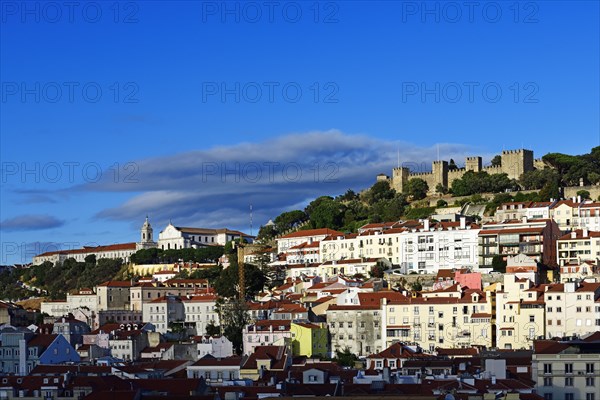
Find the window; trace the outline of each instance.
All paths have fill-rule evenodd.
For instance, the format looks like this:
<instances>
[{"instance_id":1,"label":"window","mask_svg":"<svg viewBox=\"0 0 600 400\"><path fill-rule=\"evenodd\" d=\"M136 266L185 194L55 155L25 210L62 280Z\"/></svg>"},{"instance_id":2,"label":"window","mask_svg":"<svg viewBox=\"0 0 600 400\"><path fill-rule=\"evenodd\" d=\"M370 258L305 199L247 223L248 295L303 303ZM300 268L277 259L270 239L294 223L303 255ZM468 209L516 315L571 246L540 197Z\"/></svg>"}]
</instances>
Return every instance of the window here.
<instances>
[{"instance_id":1,"label":"window","mask_svg":"<svg viewBox=\"0 0 600 400\"><path fill-rule=\"evenodd\" d=\"M565 374L572 374L573 372L573 364L571 363L566 363L565 366Z\"/></svg>"},{"instance_id":2,"label":"window","mask_svg":"<svg viewBox=\"0 0 600 400\"><path fill-rule=\"evenodd\" d=\"M586 386L590 387L594 387L595 385L595 378L593 377L586 377Z\"/></svg>"},{"instance_id":3,"label":"window","mask_svg":"<svg viewBox=\"0 0 600 400\"><path fill-rule=\"evenodd\" d=\"M550 377L544 377L544 386L548 387L553 386L552 382L552 378Z\"/></svg>"},{"instance_id":4,"label":"window","mask_svg":"<svg viewBox=\"0 0 600 400\"><path fill-rule=\"evenodd\" d=\"M566 377L565 380L565 386L568 387L573 386L573 377Z\"/></svg>"},{"instance_id":5,"label":"window","mask_svg":"<svg viewBox=\"0 0 600 400\"><path fill-rule=\"evenodd\" d=\"M544 400L553 400L553 394L551 393L545 393L544 396Z\"/></svg>"},{"instance_id":6,"label":"window","mask_svg":"<svg viewBox=\"0 0 600 400\"><path fill-rule=\"evenodd\" d=\"M536 321L535 320L534 315L530 315L529 317L529 321L532 322Z\"/></svg>"},{"instance_id":7,"label":"window","mask_svg":"<svg viewBox=\"0 0 600 400\"><path fill-rule=\"evenodd\" d=\"M595 400L595 393L586 393L586 400Z\"/></svg>"},{"instance_id":8,"label":"window","mask_svg":"<svg viewBox=\"0 0 600 400\"><path fill-rule=\"evenodd\" d=\"M565 400L574 400L574 394L572 393L565 393Z\"/></svg>"},{"instance_id":9,"label":"window","mask_svg":"<svg viewBox=\"0 0 600 400\"><path fill-rule=\"evenodd\" d=\"M308 379L310 383L311 382L317 382L317 376L315 375L309 375Z\"/></svg>"},{"instance_id":10,"label":"window","mask_svg":"<svg viewBox=\"0 0 600 400\"><path fill-rule=\"evenodd\" d=\"M586 363L586 373L594 373L594 363Z\"/></svg>"},{"instance_id":11,"label":"window","mask_svg":"<svg viewBox=\"0 0 600 400\"><path fill-rule=\"evenodd\" d=\"M544 373L545 374L551 374L552 372L552 364L545 363L544 365L543 363Z\"/></svg>"}]
</instances>

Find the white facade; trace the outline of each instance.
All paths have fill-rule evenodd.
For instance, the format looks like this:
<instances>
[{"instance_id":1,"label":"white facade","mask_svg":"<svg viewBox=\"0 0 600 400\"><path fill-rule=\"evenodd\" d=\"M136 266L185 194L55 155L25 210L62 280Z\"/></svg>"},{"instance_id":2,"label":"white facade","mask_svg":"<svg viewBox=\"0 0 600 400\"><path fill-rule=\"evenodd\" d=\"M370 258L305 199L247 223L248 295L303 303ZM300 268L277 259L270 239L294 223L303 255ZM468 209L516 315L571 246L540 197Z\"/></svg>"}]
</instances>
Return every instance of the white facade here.
<instances>
[{"instance_id":1,"label":"white facade","mask_svg":"<svg viewBox=\"0 0 600 400\"><path fill-rule=\"evenodd\" d=\"M166 296L152 301L143 303L142 308L143 321L153 324L156 328L156 332L165 333L169 330L169 324L175 322L184 322L184 307L182 301L178 297L170 296Z\"/></svg>"},{"instance_id":2,"label":"white facade","mask_svg":"<svg viewBox=\"0 0 600 400\"><path fill-rule=\"evenodd\" d=\"M42 313L45 313L51 316L60 317L72 312L79 308L85 308L95 313L98 311L98 303L96 294L90 290L82 290L73 294L67 294L67 297L65 301L58 301L42 302L40 307Z\"/></svg>"},{"instance_id":3,"label":"white facade","mask_svg":"<svg viewBox=\"0 0 600 400\"><path fill-rule=\"evenodd\" d=\"M366 231L358 235L354 234L329 238L321 241L321 252L323 261L348 259L365 257L374 258L385 258L395 266L399 266L402 273L417 273L426 274L437 273L438 269L477 267L477 249L479 226L474 224L468 224L463 217L460 222L445 222L433 224L428 220L412 224L381 231Z\"/></svg>"},{"instance_id":4,"label":"white facade","mask_svg":"<svg viewBox=\"0 0 600 400\"><path fill-rule=\"evenodd\" d=\"M293 232L276 239L277 245L277 253L287 253L290 248L300 245L304 243L311 244L315 242L319 242L329 236L342 236L343 233L328 228L316 229Z\"/></svg>"},{"instance_id":5,"label":"white facade","mask_svg":"<svg viewBox=\"0 0 600 400\"><path fill-rule=\"evenodd\" d=\"M47 261L54 263L61 263L69 258L73 258L79 262L84 262L86 257L90 255L95 255L97 260L102 258L113 259L121 258L124 263L128 263L132 254L136 252L136 243L125 243L102 246L87 246L80 249L66 250L62 250L42 253L33 257L32 262L35 266Z\"/></svg>"},{"instance_id":6,"label":"white facade","mask_svg":"<svg viewBox=\"0 0 600 400\"><path fill-rule=\"evenodd\" d=\"M198 358L202 358L206 355L210 355L216 358L222 358L229 357L233 355L233 345L231 341L224 336L202 336L197 342L197 352Z\"/></svg>"},{"instance_id":7,"label":"white facade","mask_svg":"<svg viewBox=\"0 0 600 400\"><path fill-rule=\"evenodd\" d=\"M208 295L190 296L182 299L184 306L185 322L190 323L194 323L196 327L196 331L198 335L202 335L206 334L206 329L209 324L216 326L220 325L219 315L216 309L216 302L218 297L212 294L206 294Z\"/></svg>"},{"instance_id":8,"label":"white facade","mask_svg":"<svg viewBox=\"0 0 600 400\"><path fill-rule=\"evenodd\" d=\"M194 248L216 245L224 246L228 242L242 237L249 242L252 242L254 237L240 232L227 229L192 228L188 227L179 227L169 224L164 230L159 233L158 248L165 250L173 249Z\"/></svg>"},{"instance_id":9,"label":"white facade","mask_svg":"<svg viewBox=\"0 0 600 400\"><path fill-rule=\"evenodd\" d=\"M576 282L568 282L563 284L558 284L550 286L544 295L546 310L546 331L548 338L572 336L580 336L600 330L600 302L596 301L600 298L600 283Z\"/></svg>"},{"instance_id":10,"label":"white facade","mask_svg":"<svg viewBox=\"0 0 600 400\"><path fill-rule=\"evenodd\" d=\"M567 234L560 237L557 241L557 254L559 266L570 264L578 264L584 261L589 261L594 262L600 259L600 232L596 231L590 231L586 228L579 230L574 230Z\"/></svg>"}]
</instances>

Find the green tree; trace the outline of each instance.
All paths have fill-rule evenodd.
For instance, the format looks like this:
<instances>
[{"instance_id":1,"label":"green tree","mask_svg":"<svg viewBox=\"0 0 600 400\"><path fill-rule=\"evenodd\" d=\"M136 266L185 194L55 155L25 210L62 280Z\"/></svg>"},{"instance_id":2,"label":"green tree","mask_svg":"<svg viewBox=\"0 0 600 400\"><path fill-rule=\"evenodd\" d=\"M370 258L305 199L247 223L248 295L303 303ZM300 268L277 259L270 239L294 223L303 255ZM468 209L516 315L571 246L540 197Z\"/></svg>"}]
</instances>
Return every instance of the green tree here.
<instances>
[{"instance_id":1,"label":"green tree","mask_svg":"<svg viewBox=\"0 0 600 400\"><path fill-rule=\"evenodd\" d=\"M354 367L356 361L358 361L358 357L348 348L350 347L346 347L341 351L336 349L336 356L334 357L334 361L341 366L348 367Z\"/></svg>"},{"instance_id":2,"label":"green tree","mask_svg":"<svg viewBox=\"0 0 600 400\"><path fill-rule=\"evenodd\" d=\"M359 196L351 189L348 189L344 194L337 197L336 196L336 200L340 201L345 202L356 200L358 200Z\"/></svg>"},{"instance_id":3,"label":"green tree","mask_svg":"<svg viewBox=\"0 0 600 400\"><path fill-rule=\"evenodd\" d=\"M304 211L300 210L292 210L294 211L285 212L281 214L273 221L275 225L278 232L283 232L287 231L296 226L307 219L307 215Z\"/></svg>"},{"instance_id":4,"label":"green tree","mask_svg":"<svg viewBox=\"0 0 600 400\"><path fill-rule=\"evenodd\" d=\"M502 273L506 273L506 268L507 262L504 260L502 255L495 255L492 260L492 264L491 265L494 271L497 271Z\"/></svg>"},{"instance_id":5,"label":"green tree","mask_svg":"<svg viewBox=\"0 0 600 400\"><path fill-rule=\"evenodd\" d=\"M86 255L85 260L84 258L86 264L96 265L96 256L95 254L91 254L87 256Z\"/></svg>"},{"instance_id":6,"label":"green tree","mask_svg":"<svg viewBox=\"0 0 600 400\"><path fill-rule=\"evenodd\" d=\"M529 171L520 176L520 183L525 189L530 190L534 190L543 188L546 185L550 183L554 183L558 184L560 182L560 178L557 171L549 168L544 169L536 170Z\"/></svg>"},{"instance_id":7,"label":"green tree","mask_svg":"<svg viewBox=\"0 0 600 400\"><path fill-rule=\"evenodd\" d=\"M213 336L217 336L221 334L221 328L218 326L214 325L214 323L213 321L209 321L206 327L206 335Z\"/></svg>"},{"instance_id":8,"label":"green tree","mask_svg":"<svg viewBox=\"0 0 600 400\"><path fill-rule=\"evenodd\" d=\"M592 171L588 173L588 181L591 183L589 184L595 185L599 183L600 183L600 173L593 171Z\"/></svg>"},{"instance_id":9,"label":"green tree","mask_svg":"<svg viewBox=\"0 0 600 400\"><path fill-rule=\"evenodd\" d=\"M234 297L228 300L218 300L216 306L224 336L228 338L233 344L236 354L242 354L243 336L243 330L246 325L250 323L251 319L250 315L248 311L248 307L246 303Z\"/></svg>"},{"instance_id":10,"label":"green tree","mask_svg":"<svg viewBox=\"0 0 600 400\"><path fill-rule=\"evenodd\" d=\"M407 183L404 188L404 193L410 196L415 200L419 200L425 198L429 189L427 182L420 178L411 178Z\"/></svg>"},{"instance_id":11,"label":"green tree","mask_svg":"<svg viewBox=\"0 0 600 400\"><path fill-rule=\"evenodd\" d=\"M308 205L307 212L310 217L310 223L312 228L323 228L340 229L344 224L344 218L346 207L341 203L328 196L322 196Z\"/></svg>"},{"instance_id":12,"label":"green tree","mask_svg":"<svg viewBox=\"0 0 600 400\"><path fill-rule=\"evenodd\" d=\"M501 162L502 160L501 155L497 155L492 158L491 163L492 166L497 167L501 166Z\"/></svg>"},{"instance_id":13,"label":"green tree","mask_svg":"<svg viewBox=\"0 0 600 400\"><path fill-rule=\"evenodd\" d=\"M443 195L448 193L448 189L443 185L440 183L439 182L436 186L435 190L437 194Z\"/></svg>"},{"instance_id":14,"label":"green tree","mask_svg":"<svg viewBox=\"0 0 600 400\"><path fill-rule=\"evenodd\" d=\"M443 200L444 199L439 199L436 204L436 207L440 208L447 207L448 205L447 201Z\"/></svg>"},{"instance_id":15,"label":"green tree","mask_svg":"<svg viewBox=\"0 0 600 400\"><path fill-rule=\"evenodd\" d=\"M586 200L590 199L590 192L586 190L578 190L576 194L582 198L580 199Z\"/></svg>"},{"instance_id":16,"label":"green tree","mask_svg":"<svg viewBox=\"0 0 600 400\"><path fill-rule=\"evenodd\" d=\"M373 266L370 272L371 277L376 278L383 278L385 269L384 267L378 264L374 266Z\"/></svg>"},{"instance_id":17,"label":"green tree","mask_svg":"<svg viewBox=\"0 0 600 400\"><path fill-rule=\"evenodd\" d=\"M390 187L389 181L378 181L367 191L365 193L364 197L367 204L372 205L378 202L383 199L391 199L395 197L396 191Z\"/></svg>"}]
</instances>

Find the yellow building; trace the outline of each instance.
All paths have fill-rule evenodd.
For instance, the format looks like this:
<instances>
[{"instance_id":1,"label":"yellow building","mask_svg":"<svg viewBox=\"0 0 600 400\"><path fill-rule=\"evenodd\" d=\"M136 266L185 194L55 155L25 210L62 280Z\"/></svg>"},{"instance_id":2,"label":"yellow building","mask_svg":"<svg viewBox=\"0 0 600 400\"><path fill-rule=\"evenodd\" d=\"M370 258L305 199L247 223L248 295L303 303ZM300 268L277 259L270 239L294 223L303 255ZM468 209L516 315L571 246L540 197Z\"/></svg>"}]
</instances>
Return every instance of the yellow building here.
<instances>
[{"instance_id":1,"label":"yellow building","mask_svg":"<svg viewBox=\"0 0 600 400\"><path fill-rule=\"evenodd\" d=\"M317 355L322 355L324 356L328 354L328 331L324 324L320 325L308 322L292 322L290 329L292 338L292 352L294 356L304 356L311 357Z\"/></svg>"},{"instance_id":2,"label":"yellow building","mask_svg":"<svg viewBox=\"0 0 600 400\"><path fill-rule=\"evenodd\" d=\"M478 290L462 289L460 285L456 284L445 289L421 293L421 297L408 297L403 300L384 303L382 320L384 325L385 345L389 346L397 342L413 343L417 344L427 351L434 352L437 347L452 348L468 347L476 345L491 347L493 342L492 305L492 298L489 293Z\"/></svg>"},{"instance_id":3,"label":"yellow building","mask_svg":"<svg viewBox=\"0 0 600 400\"><path fill-rule=\"evenodd\" d=\"M545 312L543 292L543 287L533 285L530 280L511 274L506 274L502 284L497 284L496 301L496 346L501 349L509 349L532 348L533 340L545 335Z\"/></svg>"}]
</instances>

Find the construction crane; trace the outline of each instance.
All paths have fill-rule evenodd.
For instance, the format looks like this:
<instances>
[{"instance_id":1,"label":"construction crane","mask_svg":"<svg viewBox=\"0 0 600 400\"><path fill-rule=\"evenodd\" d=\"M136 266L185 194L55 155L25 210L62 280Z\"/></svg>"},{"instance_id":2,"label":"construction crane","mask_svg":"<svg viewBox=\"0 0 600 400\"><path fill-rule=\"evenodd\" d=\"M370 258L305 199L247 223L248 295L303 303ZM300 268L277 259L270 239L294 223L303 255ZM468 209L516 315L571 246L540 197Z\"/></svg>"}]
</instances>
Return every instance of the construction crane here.
<instances>
[{"instance_id":1,"label":"construction crane","mask_svg":"<svg viewBox=\"0 0 600 400\"><path fill-rule=\"evenodd\" d=\"M238 267L239 281L239 298L241 301L245 301L245 277L244 264L245 248L240 238L240 242L236 244L237 248Z\"/></svg>"}]
</instances>

